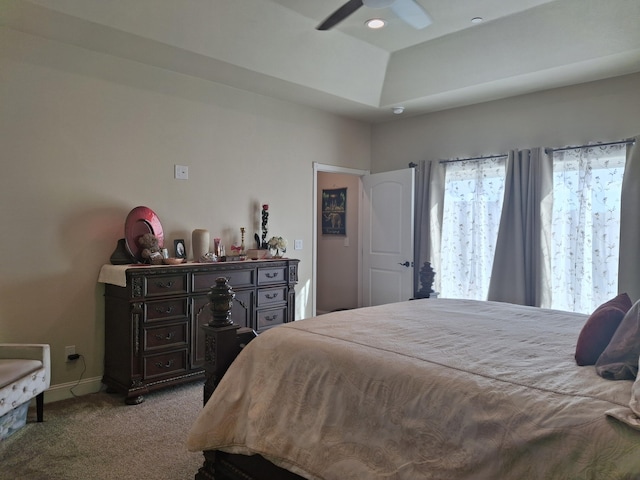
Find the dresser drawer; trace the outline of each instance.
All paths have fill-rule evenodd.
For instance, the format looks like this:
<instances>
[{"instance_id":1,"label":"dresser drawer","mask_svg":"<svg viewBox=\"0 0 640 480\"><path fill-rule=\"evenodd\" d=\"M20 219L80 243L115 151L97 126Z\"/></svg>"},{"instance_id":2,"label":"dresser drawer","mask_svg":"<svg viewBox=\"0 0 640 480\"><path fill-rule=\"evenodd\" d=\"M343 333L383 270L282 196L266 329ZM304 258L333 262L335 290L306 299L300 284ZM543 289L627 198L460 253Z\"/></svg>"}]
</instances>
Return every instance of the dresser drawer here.
<instances>
[{"instance_id":1,"label":"dresser drawer","mask_svg":"<svg viewBox=\"0 0 640 480\"><path fill-rule=\"evenodd\" d=\"M270 305L275 304L286 302L287 298L286 297L287 287L283 286L284 287L267 288L259 289L257 296L257 307L262 307Z\"/></svg>"},{"instance_id":2,"label":"dresser drawer","mask_svg":"<svg viewBox=\"0 0 640 480\"><path fill-rule=\"evenodd\" d=\"M188 278L187 274L171 274L169 275L151 275L143 277L143 296L148 297L160 296L178 294L187 294L188 290Z\"/></svg>"},{"instance_id":3,"label":"dresser drawer","mask_svg":"<svg viewBox=\"0 0 640 480\"><path fill-rule=\"evenodd\" d=\"M146 302L144 302L144 321L149 322L161 321L165 320L186 318L188 315L188 297L180 298Z\"/></svg>"},{"instance_id":4,"label":"dresser drawer","mask_svg":"<svg viewBox=\"0 0 640 480\"><path fill-rule=\"evenodd\" d=\"M284 266L281 267L258 268L258 285L265 285L279 283L286 283L286 267Z\"/></svg>"},{"instance_id":5,"label":"dresser drawer","mask_svg":"<svg viewBox=\"0 0 640 480\"><path fill-rule=\"evenodd\" d=\"M233 289L245 287L250 287L254 285L254 278L255 270L252 269L248 270L237 270L201 273L193 273L193 286L194 292L208 292L216 283L216 279L220 277L227 278L228 283Z\"/></svg>"},{"instance_id":6,"label":"dresser drawer","mask_svg":"<svg viewBox=\"0 0 640 480\"><path fill-rule=\"evenodd\" d=\"M167 353L145 356L144 361L144 374L145 379L149 379L155 377L174 374L184 372L187 370L187 348Z\"/></svg>"},{"instance_id":7,"label":"dresser drawer","mask_svg":"<svg viewBox=\"0 0 640 480\"><path fill-rule=\"evenodd\" d=\"M186 320L179 323L147 328L144 329L144 350L148 351L156 349L171 347L176 348L182 347L187 345L188 335L188 324Z\"/></svg>"},{"instance_id":8,"label":"dresser drawer","mask_svg":"<svg viewBox=\"0 0 640 480\"><path fill-rule=\"evenodd\" d=\"M263 331L271 327L279 325L284 323L286 318L286 307L259 311L257 313L257 327L258 331Z\"/></svg>"}]
</instances>

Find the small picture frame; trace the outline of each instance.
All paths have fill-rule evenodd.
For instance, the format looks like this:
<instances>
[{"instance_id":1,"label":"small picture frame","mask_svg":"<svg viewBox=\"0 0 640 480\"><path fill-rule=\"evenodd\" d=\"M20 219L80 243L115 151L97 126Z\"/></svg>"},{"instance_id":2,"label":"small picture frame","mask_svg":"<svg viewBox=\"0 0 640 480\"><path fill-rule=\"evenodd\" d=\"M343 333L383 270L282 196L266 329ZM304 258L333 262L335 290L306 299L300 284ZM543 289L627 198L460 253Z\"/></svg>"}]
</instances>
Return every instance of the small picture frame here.
<instances>
[{"instance_id":1,"label":"small picture frame","mask_svg":"<svg viewBox=\"0 0 640 480\"><path fill-rule=\"evenodd\" d=\"M184 239L175 239L174 241L174 245L175 257L185 259L186 257L186 248Z\"/></svg>"}]
</instances>

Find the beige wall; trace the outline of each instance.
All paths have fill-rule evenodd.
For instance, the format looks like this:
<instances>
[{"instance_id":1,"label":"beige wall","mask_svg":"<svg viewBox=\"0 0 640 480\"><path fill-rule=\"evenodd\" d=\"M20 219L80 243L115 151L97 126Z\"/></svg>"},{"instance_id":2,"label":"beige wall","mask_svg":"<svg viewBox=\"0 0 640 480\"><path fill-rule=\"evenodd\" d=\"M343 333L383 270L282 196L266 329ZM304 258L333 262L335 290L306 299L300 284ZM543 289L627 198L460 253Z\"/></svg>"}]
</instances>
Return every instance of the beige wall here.
<instances>
[{"instance_id":1,"label":"beige wall","mask_svg":"<svg viewBox=\"0 0 640 480\"><path fill-rule=\"evenodd\" d=\"M64 363L64 345L74 345L86 360L87 370L82 377L96 384L102 374L104 348L103 287L95 282L101 265L107 262L118 238L123 236L124 218L133 207L144 204L158 213L167 239L188 238L194 228L206 228L221 235L227 245L238 238L240 226L246 227L249 239L259 227L259 204L270 203L270 233L303 240L305 249L286 253L301 260L297 319L311 315L311 271L313 162L376 171L394 170L423 159L502 153L509 148L543 145L554 146L620 139L640 133L640 74L406 119L373 127L314 110L140 64L0 28L0 139L2 162L0 178L0 249L4 252L0 277L0 342L45 342L51 344L53 360L52 384L60 391L78 382L83 365ZM175 163L189 166L190 179L184 182L172 178Z\"/></svg>"},{"instance_id":2,"label":"beige wall","mask_svg":"<svg viewBox=\"0 0 640 480\"><path fill-rule=\"evenodd\" d=\"M318 111L125 60L50 41L2 28L0 32L0 137L2 164L0 179L0 249L3 253L0 281L0 342L41 342L51 344L53 365L52 384L67 391L80 377L83 363L65 364L64 347L71 344L85 357L87 369L82 378L95 382L102 376L104 347L103 287L95 282L101 265L108 262L118 238L122 238L126 214L137 205L146 205L159 215L166 239L184 238L189 242L192 229L205 228L222 237L226 245L239 240L239 227L246 227L248 242L259 228L259 204L270 203L269 234L285 236L291 245L286 254L301 259L296 318L311 314L313 162L368 170L370 153L370 126ZM190 178L186 181L173 179L175 163L188 166ZM304 250L293 250L293 239L303 239Z\"/></svg>"},{"instance_id":3,"label":"beige wall","mask_svg":"<svg viewBox=\"0 0 640 480\"><path fill-rule=\"evenodd\" d=\"M318 172L317 177L318 194L317 257L317 285L316 310L318 314L341 308L354 308L358 306L358 287L359 207L360 177L356 175L324 172ZM334 189L347 187L346 236L338 235L322 235L322 189Z\"/></svg>"},{"instance_id":4,"label":"beige wall","mask_svg":"<svg viewBox=\"0 0 640 480\"><path fill-rule=\"evenodd\" d=\"M560 147L598 141L615 141L640 134L640 73L602 81L589 83L449 110L374 126L372 132L372 156L371 171L375 173L406 167L409 162L504 153L513 148L550 147Z\"/></svg>"}]
</instances>

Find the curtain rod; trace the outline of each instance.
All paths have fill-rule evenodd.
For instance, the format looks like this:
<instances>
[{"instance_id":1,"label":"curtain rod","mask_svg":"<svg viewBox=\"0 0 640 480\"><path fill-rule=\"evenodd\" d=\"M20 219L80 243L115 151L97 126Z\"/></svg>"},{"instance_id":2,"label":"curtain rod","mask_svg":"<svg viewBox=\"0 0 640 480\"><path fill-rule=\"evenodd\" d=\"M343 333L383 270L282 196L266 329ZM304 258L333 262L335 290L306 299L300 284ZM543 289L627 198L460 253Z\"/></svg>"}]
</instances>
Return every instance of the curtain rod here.
<instances>
[{"instance_id":1,"label":"curtain rod","mask_svg":"<svg viewBox=\"0 0 640 480\"><path fill-rule=\"evenodd\" d=\"M544 149L546 153L550 153L570 150L582 148L593 147L607 146L625 144L634 144L636 140L633 138L629 138L627 139L613 142L603 143L588 144L576 146L569 146L555 149L551 148Z\"/></svg>"},{"instance_id":2,"label":"curtain rod","mask_svg":"<svg viewBox=\"0 0 640 480\"><path fill-rule=\"evenodd\" d=\"M634 138L629 138L624 140L613 142L593 144L589 144L577 146L571 146L554 149L550 148L545 149L546 153L549 153L587 147L604 146L623 144L634 144L637 140ZM473 157L442 160L438 162L442 164L466 161L471 161L507 157L509 154L499 154L497 155L493 155ZM409 165L410 168L417 166L415 163L411 162Z\"/></svg>"},{"instance_id":3,"label":"curtain rod","mask_svg":"<svg viewBox=\"0 0 640 480\"><path fill-rule=\"evenodd\" d=\"M439 163L443 164L448 163L452 163L464 161L473 161L480 160L497 158L508 157L508 154L500 154L498 155L493 155L483 156L464 158L450 159L444 160L440 160Z\"/></svg>"}]
</instances>

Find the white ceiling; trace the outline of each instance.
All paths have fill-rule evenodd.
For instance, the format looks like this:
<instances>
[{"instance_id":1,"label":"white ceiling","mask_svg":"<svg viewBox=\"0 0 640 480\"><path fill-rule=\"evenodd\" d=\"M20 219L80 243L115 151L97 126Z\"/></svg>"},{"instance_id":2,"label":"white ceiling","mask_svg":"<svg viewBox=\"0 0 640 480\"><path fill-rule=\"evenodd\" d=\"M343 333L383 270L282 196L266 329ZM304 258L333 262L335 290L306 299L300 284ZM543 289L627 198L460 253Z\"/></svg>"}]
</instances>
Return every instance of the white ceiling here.
<instances>
[{"instance_id":1,"label":"white ceiling","mask_svg":"<svg viewBox=\"0 0 640 480\"><path fill-rule=\"evenodd\" d=\"M640 71L640 0L418 0L434 21L424 30L415 30L403 23L388 9L375 10L364 6L330 31L319 31L314 28L347 0L1 0L0 25L36 35L263 94L300 103L369 122L393 120L392 106L405 106L404 117ZM372 31L365 28L364 21L376 15L389 21L384 30ZM470 18L480 16L486 21L473 25Z\"/></svg>"}]
</instances>

